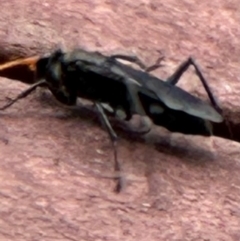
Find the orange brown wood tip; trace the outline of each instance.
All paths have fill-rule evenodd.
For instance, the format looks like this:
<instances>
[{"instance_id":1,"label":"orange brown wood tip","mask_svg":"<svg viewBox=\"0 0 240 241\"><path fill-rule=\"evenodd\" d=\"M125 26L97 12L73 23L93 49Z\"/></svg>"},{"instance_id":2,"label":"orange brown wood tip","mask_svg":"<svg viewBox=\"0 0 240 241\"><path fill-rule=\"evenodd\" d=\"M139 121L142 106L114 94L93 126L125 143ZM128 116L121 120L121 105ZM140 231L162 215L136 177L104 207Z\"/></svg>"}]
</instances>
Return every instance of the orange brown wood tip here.
<instances>
[{"instance_id":1,"label":"orange brown wood tip","mask_svg":"<svg viewBox=\"0 0 240 241\"><path fill-rule=\"evenodd\" d=\"M33 84L35 81L35 75L37 66L37 62L40 60L40 56L31 56L33 57L23 58L7 62L3 64L0 64L0 77L4 77L9 79L18 80L24 83L29 84Z\"/></svg>"},{"instance_id":2,"label":"orange brown wood tip","mask_svg":"<svg viewBox=\"0 0 240 241\"><path fill-rule=\"evenodd\" d=\"M22 59L18 59L13 61L10 61L6 63L0 65L0 71L13 68L21 65L28 66L28 67L31 71L35 71L36 69L36 65L37 61L41 58L38 56L35 56L31 57Z\"/></svg>"}]
</instances>

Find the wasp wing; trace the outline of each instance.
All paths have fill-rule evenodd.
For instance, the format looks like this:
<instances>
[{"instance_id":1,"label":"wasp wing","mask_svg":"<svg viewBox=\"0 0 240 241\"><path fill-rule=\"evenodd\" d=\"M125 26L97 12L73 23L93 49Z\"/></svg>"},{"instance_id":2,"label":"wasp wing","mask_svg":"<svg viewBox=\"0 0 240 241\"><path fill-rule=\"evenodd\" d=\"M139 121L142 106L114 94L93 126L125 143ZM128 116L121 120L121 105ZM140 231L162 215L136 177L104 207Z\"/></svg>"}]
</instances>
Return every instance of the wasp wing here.
<instances>
[{"instance_id":1,"label":"wasp wing","mask_svg":"<svg viewBox=\"0 0 240 241\"><path fill-rule=\"evenodd\" d=\"M174 86L157 78L150 74L139 70L137 70L119 63L119 65L125 72L139 83L145 88L153 92L156 97L160 100L167 106L172 109L176 110L180 110L187 113L192 115L198 117L215 122L222 122L223 118L214 108L207 103L196 97L176 86Z\"/></svg>"}]
</instances>

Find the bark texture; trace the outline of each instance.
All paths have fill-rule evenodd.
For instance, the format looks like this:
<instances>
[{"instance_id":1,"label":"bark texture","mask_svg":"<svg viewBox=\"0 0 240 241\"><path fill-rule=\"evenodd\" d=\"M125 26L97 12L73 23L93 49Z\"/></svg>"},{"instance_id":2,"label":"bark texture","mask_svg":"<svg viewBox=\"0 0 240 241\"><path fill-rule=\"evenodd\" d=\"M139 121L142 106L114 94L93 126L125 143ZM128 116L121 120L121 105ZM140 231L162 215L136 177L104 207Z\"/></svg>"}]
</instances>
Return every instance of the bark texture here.
<instances>
[{"instance_id":1,"label":"bark texture","mask_svg":"<svg viewBox=\"0 0 240 241\"><path fill-rule=\"evenodd\" d=\"M128 181L124 192L117 195L113 191L115 181L97 176L113 174L113 154L108 136L98 123L97 117L74 110L67 110L56 104L49 93L38 91L0 114L0 240L8 241L57 240L95 240L128 241L135 240L144 241L148 240L221 241L240 240L240 143L215 137L207 138L170 133L157 126L142 140L127 138L122 133L119 145L119 154ZM225 1L221 0L203 1L199 2L171 0L107 1L72 0L46 1L31 0L25 1L1 1L0 30L0 63L17 58L48 53L61 44L67 49L79 47L89 50L97 50L107 54L119 53L126 54L136 54L146 63L152 64L159 56L158 51L162 51L166 57L165 66L154 73L158 76L164 78L171 74L181 62L191 55L196 58L237 134L240 130L240 61L239 57L240 49L240 5L238 0ZM27 86L11 79L0 78L0 104L4 105L7 97L13 97ZM200 97L206 98L203 88L193 71L189 71L178 85Z\"/></svg>"}]
</instances>

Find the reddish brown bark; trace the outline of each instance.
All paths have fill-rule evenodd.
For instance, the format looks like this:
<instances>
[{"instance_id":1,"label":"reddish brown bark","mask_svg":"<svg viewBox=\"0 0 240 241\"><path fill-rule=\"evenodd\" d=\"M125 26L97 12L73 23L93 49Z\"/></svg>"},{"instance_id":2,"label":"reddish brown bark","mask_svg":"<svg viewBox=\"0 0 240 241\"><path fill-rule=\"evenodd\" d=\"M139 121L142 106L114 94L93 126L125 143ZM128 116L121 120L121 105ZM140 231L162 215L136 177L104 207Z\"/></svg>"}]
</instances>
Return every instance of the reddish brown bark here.
<instances>
[{"instance_id":1,"label":"reddish brown bark","mask_svg":"<svg viewBox=\"0 0 240 241\"><path fill-rule=\"evenodd\" d=\"M99 126L96 118L84 118L74 112L58 106L50 95L39 91L0 114L0 240L7 240L138 240L206 240L240 240L240 144L219 138L202 138L169 133L158 127L153 129L150 135L146 136L146 143L122 137L119 143L119 153L128 182L125 191L118 195L113 192L114 181L110 179L98 178L97 173L112 175L113 166L111 146L106 132ZM196 4L185 1L73 1L18 1L1 1L0 42L0 58L1 62L18 58L47 53L62 43L68 50L76 46L109 54L114 53L136 54L147 63L153 63L158 56L158 50L162 50L166 57L166 66L155 72L158 77L165 77L173 72L178 64L190 55L196 58L229 117L237 124L239 123L240 93L239 55L240 51L239 4L237 0L227 1L201 1ZM0 101L1 105L5 103L7 97L13 97L27 86L12 80L1 78L0 85L1 96ZM179 85L191 92L206 98L204 91L194 74L190 71Z\"/></svg>"}]
</instances>

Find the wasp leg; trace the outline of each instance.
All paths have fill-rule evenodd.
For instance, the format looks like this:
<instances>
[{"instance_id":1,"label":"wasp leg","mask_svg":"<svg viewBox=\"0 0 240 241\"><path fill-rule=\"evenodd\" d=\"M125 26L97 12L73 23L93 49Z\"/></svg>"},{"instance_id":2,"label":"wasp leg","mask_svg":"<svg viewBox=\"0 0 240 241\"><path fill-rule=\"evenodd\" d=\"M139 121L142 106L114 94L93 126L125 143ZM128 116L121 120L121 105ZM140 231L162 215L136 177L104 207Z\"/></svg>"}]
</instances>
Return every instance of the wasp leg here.
<instances>
[{"instance_id":1,"label":"wasp leg","mask_svg":"<svg viewBox=\"0 0 240 241\"><path fill-rule=\"evenodd\" d=\"M121 129L122 129L127 132L134 135L144 135L150 132L151 131L152 123L151 119L147 116L140 116L140 122L138 123L138 127L136 127L131 123L129 126L129 122L133 121L134 123L134 115L131 120L126 122L121 123L120 125Z\"/></svg>"},{"instance_id":2,"label":"wasp leg","mask_svg":"<svg viewBox=\"0 0 240 241\"><path fill-rule=\"evenodd\" d=\"M160 67L162 67L161 62L164 58L164 56L160 56L156 61L155 64L152 65L148 67L136 56L117 55L112 55L110 58L126 60L128 61L136 64L141 68L147 72L150 72L155 70L159 68Z\"/></svg>"},{"instance_id":3,"label":"wasp leg","mask_svg":"<svg viewBox=\"0 0 240 241\"><path fill-rule=\"evenodd\" d=\"M100 103L95 103L95 105L105 126L107 129L109 136L110 136L113 147L114 155L114 169L115 171L120 173L121 171L121 165L118 159L117 152L117 143L118 137L112 127ZM121 175L115 178L117 179L117 184L115 190L118 193L122 190L123 186L123 178Z\"/></svg>"},{"instance_id":4,"label":"wasp leg","mask_svg":"<svg viewBox=\"0 0 240 241\"><path fill-rule=\"evenodd\" d=\"M4 110L8 108L16 102L21 99L26 97L34 91L37 87L46 85L46 84L45 80L42 80L34 84L30 87L22 92L15 98L11 100L5 105L2 107L0 107L0 110Z\"/></svg>"},{"instance_id":5,"label":"wasp leg","mask_svg":"<svg viewBox=\"0 0 240 241\"><path fill-rule=\"evenodd\" d=\"M124 111L123 113L119 111L118 110L114 112L114 110L109 106L106 104L102 103L100 104L104 111L104 112L111 116L113 116L125 122L119 123L119 127L125 131L126 131L134 135L144 135L150 132L151 130L152 123L149 117L147 116L141 116L139 124L137 128L132 124L128 125L130 124L128 123L134 121L134 117L133 115L129 121L126 121L125 120L126 114Z\"/></svg>"},{"instance_id":6,"label":"wasp leg","mask_svg":"<svg viewBox=\"0 0 240 241\"><path fill-rule=\"evenodd\" d=\"M136 64L145 71L148 72L154 71L155 70L162 66L161 62L164 58L165 57L161 54L159 58L156 60L155 64L152 65L148 67L146 67L144 63L136 56L118 55L114 55L110 56L110 58L117 59L122 59ZM151 124L153 123L149 123L148 117L143 117L143 120L141 120L141 129L137 131L138 130L134 130L130 127L121 127L126 130L133 134L143 135L148 133L151 129ZM128 91L133 94L131 95L134 96L133 92L130 90Z\"/></svg>"},{"instance_id":7,"label":"wasp leg","mask_svg":"<svg viewBox=\"0 0 240 241\"><path fill-rule=\"evenodd\" d=\"M164 56L160 56L156 61L155 64L154 64L150 66L145 69L146 72L151 72L157 69L159 69L157 68L164 66L160 63L164 60L165 57Z\"/></svg>"},{"instance_id":8,"label":"wasp leg","mask_svg":"<svg viewBox=\"0 0 240 241\"><path fill-rule=\"evenodd\" d=\"M207 93L210 100L212 104L219 113L222 113L222 109L220 107L216 98L213 94L211 89L203 75L201 70L200 68L192 57L189 58L181 64L180 65L177 69L167 80L167 82L173 85L176 85L180 79L180 78L184 72L186 72L190 65L193 65L195 69L196 73L200 80L204 88Z\"/></svg>"}]
</instances>

